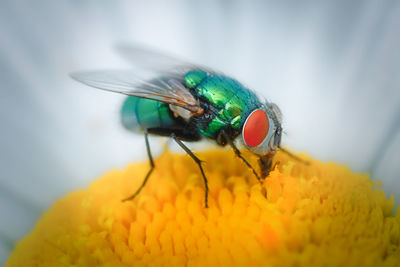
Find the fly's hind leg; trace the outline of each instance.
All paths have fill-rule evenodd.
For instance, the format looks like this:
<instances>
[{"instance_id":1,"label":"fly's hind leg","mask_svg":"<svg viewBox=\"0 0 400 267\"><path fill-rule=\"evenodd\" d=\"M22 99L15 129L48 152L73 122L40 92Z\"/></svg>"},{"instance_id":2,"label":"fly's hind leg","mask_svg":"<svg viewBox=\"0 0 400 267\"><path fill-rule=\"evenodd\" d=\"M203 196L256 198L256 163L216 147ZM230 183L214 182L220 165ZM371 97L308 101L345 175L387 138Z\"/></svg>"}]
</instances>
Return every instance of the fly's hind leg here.
<instances>
[{"instance_id":1,"label":"fly's hind leg","mask_svg":"<svg viewBox=\"0 0 400 267\"><path fill-rule=\"evenodd\" d=\"M202 165L202 161L194 155L192 151L181 141L180 141L174 133L172 133L171 136L178 145L194 160L199 167L200 170L205 184L205 207L208 208L208 181L206 177L203 169L201 163Z\"/></svg>"},{"instance_id":2,"label":"fly's hind leg","mask_svg":"<svg viewBox=\"0 0 400 267\"><path fill-rule=\"evenodd\" d=\"M147 183L148 179L153 171L155 166L153 160L151 152L148 138L148 134L147 129L144 134L146 147L148 156L150 163L151 168L150 169L146 175L141 186L138 188L134 194L122 200L123 201L127 201L131 200L137 196Z\"/></svg>"}]
</instances>

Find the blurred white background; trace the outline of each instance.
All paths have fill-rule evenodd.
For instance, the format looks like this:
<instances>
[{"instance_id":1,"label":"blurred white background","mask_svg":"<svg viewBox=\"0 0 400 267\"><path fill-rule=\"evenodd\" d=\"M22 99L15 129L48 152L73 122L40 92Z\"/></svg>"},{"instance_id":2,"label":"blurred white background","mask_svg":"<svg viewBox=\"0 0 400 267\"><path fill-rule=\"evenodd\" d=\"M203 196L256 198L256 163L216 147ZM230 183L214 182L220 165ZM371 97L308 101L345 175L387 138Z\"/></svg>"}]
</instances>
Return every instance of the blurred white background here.
<instances>
[{"instance_id":1,"label":"blurred white background","mask_svg":"<svg viewBox=\"0 0 400 267\"><path fill-rule=\"evenodd\" d=\"M400 146L400 1L123 1L59 1L43 0L35 1L0 1L0 218L0 265L4 262L14 243L31 229L39 215L55 200L69 191L84 187L97 177L112 168L121 168L130 162L145 159L143 137L124 132L119 122L119 112L122 96L93 89L79 84L68 77L69 72L78 70L128 67L127 63L113 51L115 43L128 42L151 46L218 69L235 77L281 107L284 117L285 134L283 144L296 151L302 151L325 161L334 161L345 164L356 172L370 172L373 178L382 180L384 191L400 200L400 163L398 153ZM157 141L152 138L153 148L157 147Z\"/></svg>"}]
</instances>

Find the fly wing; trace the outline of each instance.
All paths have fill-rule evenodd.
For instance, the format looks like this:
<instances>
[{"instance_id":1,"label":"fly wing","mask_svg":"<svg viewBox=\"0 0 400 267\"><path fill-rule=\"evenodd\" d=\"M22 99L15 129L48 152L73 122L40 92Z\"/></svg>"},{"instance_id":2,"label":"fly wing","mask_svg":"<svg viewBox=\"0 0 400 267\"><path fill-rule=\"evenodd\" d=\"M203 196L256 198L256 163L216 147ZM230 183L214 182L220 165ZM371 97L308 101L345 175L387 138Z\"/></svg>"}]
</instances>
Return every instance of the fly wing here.
<instances>
[{"instance_id":1,"label":"fly wing","mask_svg":"<svg viewBox=\"0 0 400 267\"><path fill-rule=\"evenodd\" d=\"M174 56L168 55L162 52L136 45L121 44L116 46L117 51L121 54L121 56L130 62L134 66L138 68L161 73L178 74L185 73L190 70L196 69L199 70L203 70L209 73L215 72L206 67L199 65L191 63L187 61Z\"/></svg>"},{"instance_id":2,"label":"fly wing","mask_svg":"<svg viewBox=\"0 0 400 267\"><path fill-rule=\"evenodd\" d=\"M198 101L189 91L175 75L165 75L147 81L137 76L130 71L116 70L105 70L103 71L93 71L72 73L71 77L78 81L90 86L100 89L124 94L127 95L150 99L178 106L188 110L194 113L200 114L202 111Z\"/></svg>"}]
</instances>

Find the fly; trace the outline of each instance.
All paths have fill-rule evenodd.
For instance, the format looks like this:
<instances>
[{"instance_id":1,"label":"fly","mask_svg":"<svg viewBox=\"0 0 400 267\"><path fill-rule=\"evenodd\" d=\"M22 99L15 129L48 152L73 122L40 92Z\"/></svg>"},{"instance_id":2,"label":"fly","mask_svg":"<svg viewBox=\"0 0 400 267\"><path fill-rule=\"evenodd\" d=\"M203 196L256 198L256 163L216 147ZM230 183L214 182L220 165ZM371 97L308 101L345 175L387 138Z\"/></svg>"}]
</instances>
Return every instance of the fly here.
<instances>
[{"instance_id":1,"label":"fly","mask_svg":"<svg viewBox=\"0 0 400 267\"><path fill-rule=\"evenodd\" d=\"M282 131L280 110L276 104L261 100L250 90L234 79L205 67L189 63L154 51L136 47L123 46L118 50L137 67L155 74L152 79L143 79L132 71L112 70L82 72L72 73L71 77L80 82L93 87L127 95L121 110L121 121L125 128L135 133L144 133L144 137L148 156L151 166L142 183L135 193L122 201L131 200L137 196L144 187L155 167L151 152L148 135L169 136L192 158L199 167L205 186L205 207L208 208L208 182L200 160L182 141L196 142L203 138L212 140L221 146L230 145L234 152L252 171L257 179L261 184L263 178L267 177L271 169L272 160L278 148L295 157L280 146ZM259 174L242 155L234 140L239 140L246 149L258 156L261 173Z\"/></svg>"}]
</instances>

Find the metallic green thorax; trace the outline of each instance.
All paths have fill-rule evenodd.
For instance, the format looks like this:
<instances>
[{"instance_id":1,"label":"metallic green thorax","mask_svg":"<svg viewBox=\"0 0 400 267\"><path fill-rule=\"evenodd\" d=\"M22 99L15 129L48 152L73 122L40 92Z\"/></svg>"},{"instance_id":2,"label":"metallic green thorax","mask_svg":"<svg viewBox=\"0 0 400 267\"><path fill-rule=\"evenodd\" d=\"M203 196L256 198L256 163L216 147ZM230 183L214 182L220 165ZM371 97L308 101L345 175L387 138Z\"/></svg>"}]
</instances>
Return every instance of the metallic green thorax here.
<instances>
[{"instance_id":1,"label":"metallic green thorax","mask_svg":"<svg viewBox=\"0 0 400 267\"><path fill-rule=\"evenodd\" d=\"M192 94L198 98L205 112L199 116L194 117L188 121L181 118L170 109L170 105L159 101L146 99L133 96L127 97L123 105L121 115L122 122L125 127L132 131L139 132L148 129L163 129L157 130L156 134L162 134L167 135L173 132L179 136L194 140L201 135L215 140L222 129L228 131L233 137L239 134L244 123L248 115L254 110L262 106L256 95L235 80L226 76L218 74L210 74L204 71L196 70L192 70L185 74L184 79L185 86L189 88ZM180 132L176 132L179 128Z\"/></svg>"},{"instance_id":2,"label":"metallic green thorax","mask_svg":"<svg viewBox=\"0 0 400 267\"><path fill-rule=\"evenodd\" d=\"M232 130L239 133L244 122L247 117L253 110L262 106L256 95L235 80L226 76L217 74L210 75L203 71L198 70L194 70L188 72L185 76L185 82L186 86L192 89L199 98L203 98L213 108L209 108L211 118L209 119L200 120L198 124L201 134L211 138L215 138L219 131L228 127Z\"/></svg>"}]
</instances>

